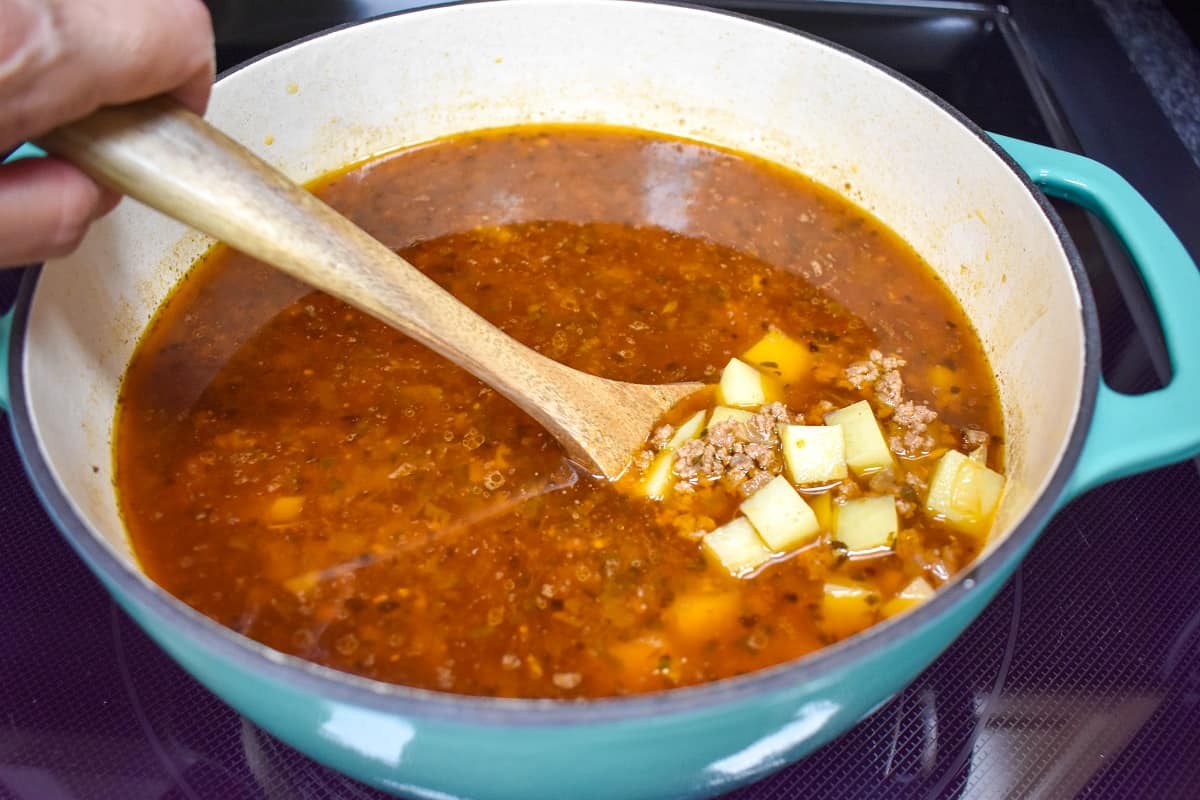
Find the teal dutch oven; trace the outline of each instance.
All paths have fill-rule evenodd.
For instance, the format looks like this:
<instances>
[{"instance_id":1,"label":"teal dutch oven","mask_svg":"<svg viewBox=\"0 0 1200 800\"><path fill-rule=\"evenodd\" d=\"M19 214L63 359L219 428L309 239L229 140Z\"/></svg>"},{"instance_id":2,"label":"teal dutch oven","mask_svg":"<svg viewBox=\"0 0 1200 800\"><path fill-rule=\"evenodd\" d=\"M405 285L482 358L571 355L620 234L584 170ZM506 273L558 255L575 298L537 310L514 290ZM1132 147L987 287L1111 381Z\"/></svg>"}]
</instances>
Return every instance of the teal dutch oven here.
<instances>
[{"instance_id":1,"label":"teal dutch oven","mask_svg":"<svg viewBox=\"0 0 1200 800\"><path fill-rule=\"evenodd\" d=\"M140 572L117 511L112 482L111 424L123 369L155 310L210 241L130 201L92 229L77 254L27 272L16 307L2 320L7 369L4 401L32 483L64 536L136 622L187 671L253 722L312 757L380 789L423 798L653 798L710 796L760 778L832 740L907 685L973 620L1006 581L1057 508L1097 484L1190 457L1200 451L1200 365L1184 358L1200 349L1200 274L1175 236L1135 190L1112 171L1086 158L983 132L923 89L851 52L815 38L729 14L673 5L603 0L506 0L421 10L333 30L265 56L220 78L208 118L295 178L305 181L376 152L473 129L551 120L622 124L698 139L758 154L837 187L900 234L932 265L974 322L996 374L1005 415L1009 484L982 557L914 610L796 662L711 684L636 697L567 702L464 697L374 682L286 656L218 625L160 589ZM1124 241L1158 310L1175 374L1167 387L1138 397L1115 393L1101 380L1096 315L1079 258L1040 189L1094 211Z\"/></svg>"}]
</instances>

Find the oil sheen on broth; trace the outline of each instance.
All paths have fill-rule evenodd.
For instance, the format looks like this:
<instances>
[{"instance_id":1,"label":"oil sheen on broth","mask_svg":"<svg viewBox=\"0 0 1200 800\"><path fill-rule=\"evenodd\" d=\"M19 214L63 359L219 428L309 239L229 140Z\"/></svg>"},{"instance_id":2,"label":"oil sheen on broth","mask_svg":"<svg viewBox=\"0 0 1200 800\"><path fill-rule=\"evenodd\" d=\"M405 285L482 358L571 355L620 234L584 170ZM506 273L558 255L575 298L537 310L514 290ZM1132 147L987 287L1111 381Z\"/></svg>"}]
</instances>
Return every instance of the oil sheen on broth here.
<instances>
[{"instance_id":1,"label":"oil sheen on broth","mask_svg":"<svg viewBox=\"0 0 1200 800\"><path fill-rule=\"evenodd\" d=\"M639 496L640 471L615 486L578 474L546 431L476 379L383 324L238 253L218 246L199 263L157 316L127 369L116 421L116 473L121 508L137 556L151 578L202 613L280 651L385 681L466 694L569 698L655 691L738 675L802 656L908 606L901 592L918 578L936 588L976 556L983 538L953 528L920 507L931 472L943 452L986 441L989 464L999 470L1002 426L994 383L973 330L948 292L909 248L878 222L823 187L760 160L691 142L623 129L541 125L449 138L385 156L323 180L317 193L492 322L549 357L605 377L647 383L720 379L722 368L773 329L803 347L804 374L775 382L790 419L815 425L826 411L867 399L896 450L896 471L801 488L821 516L823 529L811 542L739 579L707 554L700 537L733 518L746 493L729 481L674 477L664 501ZM870 494L895 497L900 528L888 547L860 558L834 539L829 509ZM937 414L908 445L882 397L896 371L905 398ZM673 422L712 400L710 395L677 412Z\"/></svg>"}]
</instances>

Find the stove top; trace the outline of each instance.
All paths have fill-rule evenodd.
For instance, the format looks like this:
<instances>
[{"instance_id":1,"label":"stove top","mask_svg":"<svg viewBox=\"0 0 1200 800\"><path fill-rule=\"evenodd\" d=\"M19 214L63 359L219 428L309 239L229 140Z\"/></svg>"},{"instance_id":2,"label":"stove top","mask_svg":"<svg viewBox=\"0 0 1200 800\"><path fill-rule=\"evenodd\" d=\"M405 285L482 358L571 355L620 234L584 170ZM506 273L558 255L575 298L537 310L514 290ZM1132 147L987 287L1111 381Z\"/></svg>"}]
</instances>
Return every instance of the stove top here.
<instances>
[{"instance_id":1,"label":"stove top","mask_svg":"<svg viewBox=\"0 0 1200 800\"><path fill-rule=\"evenodd\" d=\"M1200 477L1191 463L1114 483L1076 501L1053 521L1021 569L978 621L913 685L852 731L803 762L730 796L739 800L887 797L1194 797L1200 778L1200 506ZM303 757L244 720L183 673L120 612L55 531L33 497L6 429L0 435L0 665L0 800L171 799L377 798L381 795ZM1006 6L985 2L744 2L729 0L718 5L796 27L850 46L918 80L990 130L1085 152L1118 167L1156 204L1194 254L1200 254L1200 230L1188 223L1200 197L1200 171L1092 3L1013 0ZM1116 388L1138 392L1161 384L1168 364L1145 298L1117 243L1077 208L1059 208L1086 262L1101 313L1105 373ZM291 2L285 15L272 0L211 0L222 68L313 30L414 4L371 0ZM0 301L14 296L17 275L0 275Z\"/></svg>"}]
</instances>

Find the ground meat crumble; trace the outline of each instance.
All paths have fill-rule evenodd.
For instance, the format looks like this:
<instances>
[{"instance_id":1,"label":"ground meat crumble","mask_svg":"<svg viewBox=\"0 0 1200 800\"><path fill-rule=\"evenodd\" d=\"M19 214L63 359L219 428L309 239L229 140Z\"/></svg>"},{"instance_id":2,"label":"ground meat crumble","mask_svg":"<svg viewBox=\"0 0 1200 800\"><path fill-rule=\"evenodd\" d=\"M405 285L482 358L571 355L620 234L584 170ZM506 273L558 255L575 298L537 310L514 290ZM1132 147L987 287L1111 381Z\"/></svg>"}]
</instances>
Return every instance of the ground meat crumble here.
<instances>
[{"instance_id":1,"label":"ground meat crumble","mask_svg":"<svg viewBox=\"0 0 1200 800\"><path fill-rule=\"evenodd\" d=\"M664 424L654 431L649 441L649 445L656 450L660 450L665 447L668 442L674 434L675 430L674 426L668 424Z\"/></svg>"},{"instance_id":2,"label":"ground meat crumble","mask_svg":"<svg viewBox=\"0 0 1200 800\"><path fill-rule=\"evenodd\" d=\"M898 455L912 456L925 454L934 447L935 441L928 431L929 425L937 419L937 413L927 405L904 400L904 382L899 370L908 363L896 354L884 355L879 350L871 350L867 361L854 362L846 368L845 375L850 384L861 391L870 386L874 393L874 399L892 412L886 423L889 435L888 441L890 449Z\"/></svg>"},{"instance_id":3,"label":"ground meat crumble","mask_svg":"<svg viewBox=\"0 0 1200 800\"><path fill-rule=\"evenodd\" d=\"M898 480L893 472L888 469L871 475L868 482L868 489L872 492L879 494L892 494L895 499L897 512L903 517L910 518L915 515L920 505L920 498L927 490L928 486L926 482L916 474L910 472L905 474L902 480Z\"/></svg>"},{"instance_id":4,"label":"ground meat crumble","mask_svg":"<svg viewBox=\"0 0 1200 800\"><path fill-rule=\"evenodd\" d=\"M805 415L790 411L781 403L775 401L744 421L728 419L711 426L700 436L678 446L671 472L677 480L672 490L689 495L699 488L722 483L748 498L783 471L778 424L805 424ZM917 458L929 454L936 446L935 430L929 429L938 419L937 412L924 403L905 399L904 379L899 371L907 362L898 355L872 350L867 360L853 363L843 371L847 382L871 399L891 451L900 457ZM865 486L852 476L831 487L838 503L863 496L865 492L893 495L898 513L905 518L914 518L928 486L918 475L903 469L898 473L887 469L865 478ZM662 424L650 437L647 448L640 453L636 465L642 473L648 468L655 454L666 448L677 428ZM990 441L989 433L972 427L961 430L962 442L969 451ZM832 402L822 399L809 413L810 424L820 424L826 414L836 408Z\"/></svg>"},{"instance_id":5,"label":"ground meat crumble","mask_svg":"<svg viewBox=\"0 0 1200 800\"><path fill-rule=\"evenodd\" d=\"M704 486L724 480L744 496L751 495L783 470L779 453L778 423L792 422L792 416L781 402L767 404L747 421L725 420L711 427L703 438L693 439L679 446L672 471L678 479L677 490L690 491L697 485Z\"/></svg>"},{"instance_id":6,"label":"ground meat crumble","mask_svg":"<svg viewBox=\"0 0 1200 800\"><path fill-rule=\"evenodd\" d=\"M974 449L987 443L990 438L989 434L985 431L973 428L967 428L962 431L962 438L965 448L969 450Z\"/></svg>"},{"instance_id":7,"label":"ground meat crumble","mask_svg":"<svg viewBox=\"0 0 1200 800\"><path fill-rule=\"evenodd\" d=\"M937 412L925 405L906 401L897 406L890 421L900 429L889 438L889 447L897 454L915 454L927 452L934 447L934 439L928 432L929 424L936 420Z\"/></svg>"},{"instance_id":8,"label":"ground meat crumble","mask_svg":"<svg viewBox=\"0 0 1200 800\"><path fill-rule=\"evenodd\" d=\"M871 350L867 361L856 362L848 366L845 371L846 378L855 389L862 390L871 384L877 400L894 408L902 401L903 383L899 370L908 363L902 358L894 354L884 356L879 350Z\"/></svg>"}]
</instances>

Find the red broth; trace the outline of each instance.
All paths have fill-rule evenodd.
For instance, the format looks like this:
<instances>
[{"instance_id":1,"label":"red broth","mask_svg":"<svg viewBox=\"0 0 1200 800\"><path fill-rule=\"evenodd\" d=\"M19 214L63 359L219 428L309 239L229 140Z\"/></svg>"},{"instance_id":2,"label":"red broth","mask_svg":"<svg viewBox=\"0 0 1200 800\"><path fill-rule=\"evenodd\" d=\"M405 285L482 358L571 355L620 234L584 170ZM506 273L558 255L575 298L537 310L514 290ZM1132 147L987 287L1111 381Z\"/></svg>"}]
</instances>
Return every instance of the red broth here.
<instances>
[{"instance_id":1,"label":"red broth","mask_svg":"<svg viewBox=\"0 0 1200 800\"><path fill-rule=\"evenodd\" d=\"M972 560L982 544L918 510L908 515L890 551L867 559L847 558L826 531L810 546L739 580L706 558L695 534L727 521L742 497L721 483L654 501L575 471L551 436L496 392L398 332L237 252L218 246L200 261L159 313L128 366L117 414L115 460L120 506L137 556L150 578L207 616L281 651L383 681L475 695L574 698L646 692L729 677L803 656L882 618L891 599L916 576L935 587ZM717 379L723 366L774 327L805 346L813 360L806 376L783 387L783 402L800 417L861 399L877 403L873 387L855 388L845 370L874 351L902 356L905 394L937 411L928 447L897 459L904 471L926 480L938 452L960 446L965 431L983 431L998 446L1002 429L995 385L977 338L955 301L913 251L872 217L823 187L756 158L654 134L596 126L515 127L444 139L360 164L317 183L317 193L510 335L557 360L606 377L647 383ZM833 578L869 588L867 612L843 615L823 599L822 586ZM879 489L854 478L826 489L835 501Z\"/></svg>"}]
</instances>

